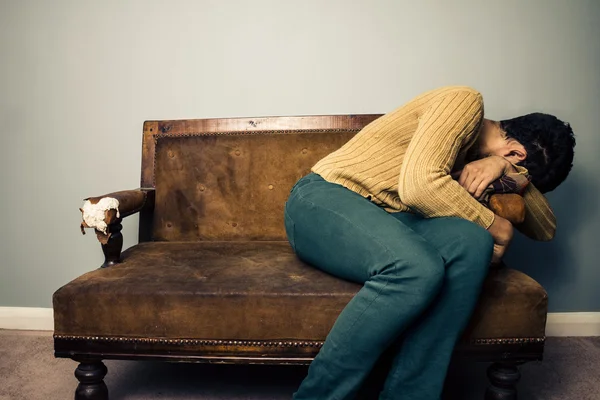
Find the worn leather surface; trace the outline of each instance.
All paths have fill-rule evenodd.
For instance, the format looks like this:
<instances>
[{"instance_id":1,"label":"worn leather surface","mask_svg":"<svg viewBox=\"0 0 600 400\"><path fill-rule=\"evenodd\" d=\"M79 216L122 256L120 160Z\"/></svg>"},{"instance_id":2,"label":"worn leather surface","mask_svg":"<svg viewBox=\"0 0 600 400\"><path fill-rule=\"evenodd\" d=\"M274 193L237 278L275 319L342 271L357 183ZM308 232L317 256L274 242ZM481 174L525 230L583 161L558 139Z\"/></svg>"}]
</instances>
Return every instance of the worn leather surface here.
<instances>
[{"instance_id":1,"label":"worn leather surface","mask_svg":"<svg viewBox=\"0 0 600 400\"><path fill-rule=\"evenodd\" d=\"M277 133L185 136L179 137L158 137L156 144L155 173L156 201L153 236L155 240L181 241L212 240L285 240L283 213L284 204L294 183L308 172L317 161L340 147L356 133L348 131L337 132Z\"/></svg>"},{"instance_id":2,"label":"worn leather surface","mask_svg":"<svg viewBox=\"0 0 600 400\"><path fill-rule=\"evenodd\" d=\"M324 340L339 313L361 286L329 275L299 261L287 242L257 241L234 242L205 241L201 242L153 242L136 245L123 253L123 263L108 268L95 270L81 276L58 290L54 295L55 333L61 335L173 338L231 339L248 340L286 339ZM491 270L465 339L494 338L543 337L547 307L546 293L538 283L522 273L509 269Z\"/></svg>"},{"instance_id":3,"label":"worn leather surface","mask_svg":"<svg viewBox=\"0 0 600 400\"><path fill-rule=\"evenodd\" d=\"M154 206L155 191L151 188L127 190L109 193L105 195L87 198L83 200L88 200L93 204L97 204L102 198L115 198L119 203L119 212L117 217L117 210L113 209L105 210L104 222L109 226L107 234L95 228L95 232L100 243L104 245L108 242L112 234L110 230L110 226L120 221L121 219L140 211L146 207L150 206L150 208ZM84 228L90 228L83 219L80 225L81 233L85 234ZM79 210L83 213L83 208Z\"/></svg>"},{"instance_id":4,"label":"worn leather surface","mask_svg":"<svg viewBox=\"0 0 600 400\"><path fill-rule=\"evenodd\" d=\"M548 303L547 293L539 283L527 275L519 271L507 268L491 269L483 286L481 295L468 327L465 331L465 338L541 338L545 336L545 331Z\"/></svg>"},{"instance_id":5,"label":"worn leather surface","mask_svg":"<svg viewBox=\"0 0 600 400\"><path fill-rule=\"evenodd\" d=\"M96 204L103 198L115 198L119 203L119 208L120 218L123 218L134 213L139 211L143 207L146 200L147 194L146 190L136 189L131 190L127 190L109 193L105 195L87 198L83 200L89 200L92 204ZM107 210L105 221L108 225L117 221L116 212L110 213L107 212L113 210Z\"/></svg>"},{"instance_id":6,"label":"worn leather surface","mask_svg":"<svg viewBox=\"0 0 600 400\"><path fill-rule=\"evenodd\" d=\"M504 194L495 194L490 197L489 205L491 210L496 214L503 217L508 220L513 224L520 224L524 221L525 215L525 203L523 197L514 193L506 193Z\"/></svg>"}]
</instances>

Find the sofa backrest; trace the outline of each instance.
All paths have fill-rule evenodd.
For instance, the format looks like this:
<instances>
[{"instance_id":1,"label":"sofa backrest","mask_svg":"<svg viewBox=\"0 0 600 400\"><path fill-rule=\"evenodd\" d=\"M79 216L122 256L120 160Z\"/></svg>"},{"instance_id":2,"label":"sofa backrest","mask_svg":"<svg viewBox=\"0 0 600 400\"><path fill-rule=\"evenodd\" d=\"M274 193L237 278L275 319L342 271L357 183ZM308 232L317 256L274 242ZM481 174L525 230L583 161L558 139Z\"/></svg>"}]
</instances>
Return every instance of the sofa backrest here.
<instances>
[{"instance_id":1,"label":"sofa backrest","mask_svg":"<svg viewBox=\"0 0 600 400\"><path fill-rule=\"evenodd\" d=\"M342 146L357 132L380 115L278 117L164 121L147 121L144 125L142 176L142 187L156 187L156 196L152 227L152 240L171 241L190 241L209 240L222 241L245 240L286 240L283 219L283 206L294 183L308 172L318 160Z\"/></svg>"}]
</instances>

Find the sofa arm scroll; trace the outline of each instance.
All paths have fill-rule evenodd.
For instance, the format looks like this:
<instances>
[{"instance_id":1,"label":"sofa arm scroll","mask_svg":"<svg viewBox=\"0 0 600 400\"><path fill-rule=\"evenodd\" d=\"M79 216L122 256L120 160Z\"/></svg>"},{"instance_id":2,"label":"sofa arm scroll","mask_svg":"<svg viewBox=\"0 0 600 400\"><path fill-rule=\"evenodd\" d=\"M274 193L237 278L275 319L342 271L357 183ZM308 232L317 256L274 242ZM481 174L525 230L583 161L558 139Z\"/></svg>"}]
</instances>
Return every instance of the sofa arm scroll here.
<instances>
[{"instance_id":1,"label":"sofa arm scroll","mask_svg":"<svg viewBox=\"0 0 600 400\"><path fill-rule=\"evenodd\" d=\"M82 234L85 234L85 228L93 228L101 244L105 257L105 261L102 267L106 267L120 262L120 256L123 240L121 232L122 227L121 222L123 218L145 209L154 207L155 192L153 188L142 188L140 189L128 190L110 193L102 196L91 197L84 199L84 203L80 210L82 213L82 220L80 227Z\"/></svg>"}]
</instances>

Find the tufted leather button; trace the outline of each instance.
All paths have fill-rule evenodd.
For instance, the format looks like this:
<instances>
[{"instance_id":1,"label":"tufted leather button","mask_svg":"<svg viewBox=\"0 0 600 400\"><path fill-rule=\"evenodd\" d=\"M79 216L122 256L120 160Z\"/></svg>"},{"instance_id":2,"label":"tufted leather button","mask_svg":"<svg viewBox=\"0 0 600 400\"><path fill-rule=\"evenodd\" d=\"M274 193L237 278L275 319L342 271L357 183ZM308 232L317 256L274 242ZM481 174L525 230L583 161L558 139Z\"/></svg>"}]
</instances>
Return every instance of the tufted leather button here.
<instances>
[{"instance_id":1,"label":"tufted leather button","mask_svg":"<svg viewBox=\"0 0 600 400\"><path fill-rule=\"evenodd\" d=\"M174 152L171 150L170 150L167 152L168 156L168 157L173 158L174 156Z\"/></svg>"},{"instance_id":2,"label":"tufted leather button","mask_svg":"<svg viewBox=\"0 0 600 400\"><path fill-rule=\"evenodd\" d=\"M202 184L201 183L198 187L198 190L202 192L206 190L206 187Z\"/></svg>"},{"instance_id":3,"label":"tufted leather button","mask_svg":"<svg viewBox=\"0 0 600 400\"><path fill-rule=\"evenodd\" d=\"M237 227L237 223L235 222L234 222L230 225L233 227Z\"/></svg>"},{"instance_id":4,"label":"tufted leather button","mask_svg":"<svg viewBox=\"0 0 600 400\"><path fill-rule=\"evenodd\" d=\"M240 150L236 150L235 153L236 157L237 156L241 155L241 151Z\"/></svg>"},{"instance_id":5,"label":"tufted leather button","mask_svg":"<svg viewBox=\"0 0 600 400\"><path fill-rule=\"evenodd\" d=\"M305 148L301 150L302 154L307 154L308 150Z\"/></svg>"},{"instance_id":6,"label":"tufted leather button","mask_svg":"<svg viewBox=\"0 0 600 400\"><path fill-rule=\"evenodd\" d=\"M274 189L274 185L270 184L268 186L269 190L270 190Z\"/></svg>"},{"instance_id":7,"label":"tufted leather button","mask_svg":"<svg viewBox=\"0 0 600 400\"><path fill-rule=\"evenodd\" d=\"M159 129L163 132L161 133L166 133L170 131L172 127L169 125L164 125Z\"/></svg>"}]
</instances>

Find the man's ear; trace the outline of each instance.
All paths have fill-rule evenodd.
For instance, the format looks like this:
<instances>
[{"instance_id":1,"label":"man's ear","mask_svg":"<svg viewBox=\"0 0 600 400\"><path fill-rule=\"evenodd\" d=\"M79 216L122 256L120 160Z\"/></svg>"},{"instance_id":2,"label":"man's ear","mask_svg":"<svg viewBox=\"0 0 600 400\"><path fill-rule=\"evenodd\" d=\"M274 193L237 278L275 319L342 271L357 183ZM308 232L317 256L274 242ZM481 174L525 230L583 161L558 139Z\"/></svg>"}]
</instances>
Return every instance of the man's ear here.
<instances>
[{"instance_id":1,"label":"man's ear","mask_svg":"<svg viewBox=\"0 0 600 400\"><path fill-rule=\"evenodd\" d=\"M507 152L504 156L504 157L512 163L515 164L525 161L525 160L527 156L527 152L524 147L520 144L516 144L511 145Z\"/></svg>"}]
</instances>

